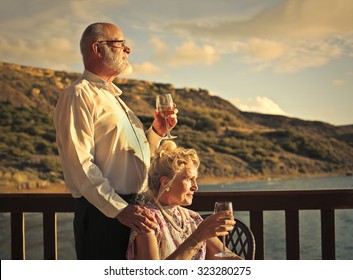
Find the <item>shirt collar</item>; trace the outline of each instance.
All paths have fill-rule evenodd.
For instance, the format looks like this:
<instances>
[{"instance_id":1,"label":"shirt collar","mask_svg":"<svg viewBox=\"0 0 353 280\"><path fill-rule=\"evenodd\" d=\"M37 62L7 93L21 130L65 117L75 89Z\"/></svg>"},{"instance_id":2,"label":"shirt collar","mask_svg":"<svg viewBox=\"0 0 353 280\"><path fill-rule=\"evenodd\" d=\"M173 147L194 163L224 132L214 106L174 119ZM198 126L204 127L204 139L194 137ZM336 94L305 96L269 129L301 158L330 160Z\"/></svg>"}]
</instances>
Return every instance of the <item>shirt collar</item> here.
<instances>
[{"instance_id":1,"label":"shirt collar","mask_svg":"<svg viewBox=\"0 0 353 280\"><path fill-rule=\"evenodd\" d=\"M105 89L112 93L115 96L119 96L123 93L122 92L116 85L112 83L108 83L102 79L98 76L91 72L87 70L84 70L83 74L83 78L87 80L93 85L99 89Z\"/></svg>"}]
</instances>

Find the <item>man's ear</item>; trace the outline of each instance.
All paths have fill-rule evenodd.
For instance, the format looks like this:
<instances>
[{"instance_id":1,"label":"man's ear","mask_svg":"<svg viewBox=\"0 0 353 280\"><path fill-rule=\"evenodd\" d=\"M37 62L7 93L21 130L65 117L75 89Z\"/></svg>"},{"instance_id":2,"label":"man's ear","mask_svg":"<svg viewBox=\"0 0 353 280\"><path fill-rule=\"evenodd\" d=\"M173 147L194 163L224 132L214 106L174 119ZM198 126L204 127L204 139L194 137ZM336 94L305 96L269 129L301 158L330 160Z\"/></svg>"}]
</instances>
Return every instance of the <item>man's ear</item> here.
<instances>
[{"instance_id":1,"label":"man's ear","mask_svg":"<svg viewBox=\"0 0 353 280\"><path fill-rule=\"evenodd\" d=\"M95 54L99 56L102 56L102 48L101 50L100 46L98 42L96 42L92 44L92 49Z\"/></svg>"}]
</instances>

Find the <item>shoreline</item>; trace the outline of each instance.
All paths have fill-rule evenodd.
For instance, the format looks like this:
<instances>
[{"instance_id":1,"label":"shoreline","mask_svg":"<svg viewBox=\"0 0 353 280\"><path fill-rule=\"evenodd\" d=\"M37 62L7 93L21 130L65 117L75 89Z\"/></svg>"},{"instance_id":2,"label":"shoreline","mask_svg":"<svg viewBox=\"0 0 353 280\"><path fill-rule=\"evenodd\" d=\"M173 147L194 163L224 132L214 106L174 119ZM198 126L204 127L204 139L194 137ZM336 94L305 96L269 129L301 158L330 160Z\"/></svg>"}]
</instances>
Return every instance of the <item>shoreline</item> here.
<instances>
[{"instance_id":1,"label":"shoreline","mask_svg":"<svg viewBox=\"0 0 353 280\"><path fill-rule=\"evenodd\" d=\"M307 174L283 175L269 176L263 176L241 177L236 178L222 177L200 177L198 180L199 184L214 184L223 183L242 182L257 181L266 180L287 179L313 178L324 177L333 177L348 176L347 174L340 172L335 172L331 173L327 173Z\"/></svg>"},{"instance_id":2,"label":"shoreline","mask_svg":"<svg viewBox=\"0 0 353 280\"><path fill-rule=\"evenodd\" d=\"M214 184L228 183L241 182L246 182L266 180L287 179L313 178L324 177L349 176L341 172L336 172L334 173L305 174L288 175L268 176L262 176L240 177L236 178L222 177L200 177L198 180L199 185ZM42 193L46 193L57 194L70 193L65 184L63 183L52 183L40 188L36 187L31 187L23 189L18 189L15 185L8 186L0 185L0 194L15 194L15 193L19 194Z\"/></svg>"}]
</instances>

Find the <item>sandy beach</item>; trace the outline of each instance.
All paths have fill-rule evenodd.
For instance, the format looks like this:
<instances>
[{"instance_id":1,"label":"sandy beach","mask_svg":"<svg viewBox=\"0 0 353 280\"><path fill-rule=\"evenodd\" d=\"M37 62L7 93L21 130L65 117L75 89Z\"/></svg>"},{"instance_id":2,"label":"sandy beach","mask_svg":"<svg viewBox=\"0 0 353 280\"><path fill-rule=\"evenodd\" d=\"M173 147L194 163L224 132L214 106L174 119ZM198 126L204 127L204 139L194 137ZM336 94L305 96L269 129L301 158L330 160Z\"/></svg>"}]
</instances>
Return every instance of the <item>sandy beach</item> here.
<instances>
[{"instance_id":1,"label":"sandy beach","mask_svg":"<svg viewBox=\"0 0 353 280\"><path fill-rule=\"evenodd\" d=\"M29 184L29 186L27 187L21 187L12 185L8 186L0 186L0 193L51 193L69 193L69 192L65 184L57 184L51 183L46 185L38 187L34 184Z\"/></svg>"}]
</instances>

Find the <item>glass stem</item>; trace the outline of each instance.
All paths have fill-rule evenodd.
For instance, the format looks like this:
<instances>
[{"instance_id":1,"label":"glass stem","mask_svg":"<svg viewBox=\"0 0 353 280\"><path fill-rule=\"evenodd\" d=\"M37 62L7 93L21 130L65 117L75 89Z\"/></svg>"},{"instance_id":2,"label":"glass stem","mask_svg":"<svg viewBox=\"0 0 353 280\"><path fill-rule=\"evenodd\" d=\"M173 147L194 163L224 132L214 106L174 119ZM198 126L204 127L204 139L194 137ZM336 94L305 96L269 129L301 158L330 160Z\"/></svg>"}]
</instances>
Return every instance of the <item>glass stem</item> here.
<instances>
[{"instance_id":1,"label":"glass stem","mask_svg":"<svg viewBox=\"0 0 353 280\"><path fill-rule=\"evenodd\" d=\"M226 249L226 236L221 237L223 238L223 251L222 249L223 255L225 255L226 251L225 247Z\"/></svg>"},{"instance_id":2,"label":"glass stem","mask_svg":"<svg viewBox=\"0 0 353 280\"><path fill-rule=\"evenodd\" d=\"M165 117L165 121L167 132L167 136L170 137L170 134L168 121L168 117Z\"/></svg>"}]
</instances>

